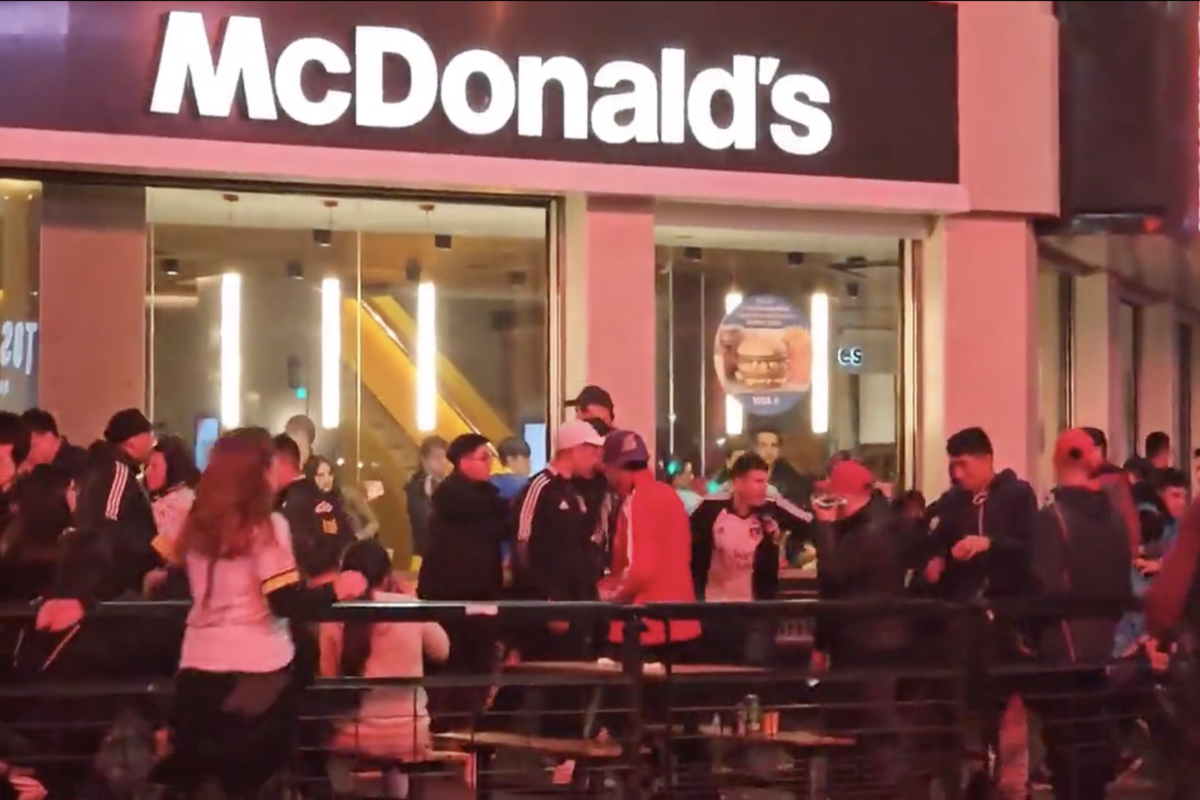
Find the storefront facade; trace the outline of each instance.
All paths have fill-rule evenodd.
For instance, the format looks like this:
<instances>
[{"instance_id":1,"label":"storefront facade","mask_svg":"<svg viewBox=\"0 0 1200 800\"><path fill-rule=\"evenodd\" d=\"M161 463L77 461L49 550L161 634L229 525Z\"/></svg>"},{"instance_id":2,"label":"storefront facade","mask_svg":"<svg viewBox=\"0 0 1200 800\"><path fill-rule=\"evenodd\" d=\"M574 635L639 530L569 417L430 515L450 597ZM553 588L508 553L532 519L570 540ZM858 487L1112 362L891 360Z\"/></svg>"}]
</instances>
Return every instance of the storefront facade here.
<instances>
[{"instance_id":1,"label":"storefront facade","mask_svg":"<svg viewBox=\"0 0 1200 800\"><path fill-rule=\"evenodd\" d=\"M2 3L0 46L13 79L0 86L0 169L7 177L4 258L33 268L19 293L4 279L3 322L36 322L36 368L25 377L39 404L56 411L71 437L92 438L112 408L154 403L180 358L155 356L156 284L194 267L165 250L183 248L189 224L208 228L191 239L239 240L229 229L292 226L337 253L342 243L357 280L314 298L365 298L374 258L418 284L431 263L369 239L408 211L369 205L391 199L422 210L402 235L424 235L450 251L450 216L436 207L491 203L542 209L544 230L527 220L545 255L505 246L509 289L533 287L548 300L520 351L527 375L512 380L541 388L509 403L508 430L541 418L553 429L565 398L588 382L613 392L619 424L657 435L659 449L708 451L724 436L721 385L710 391L714 333L731 295L826 296L832 319L878 285L893 287L885 324L831 329L812 367L825 369L825 412L800 398L814 451L875 442L891 446L890 469L898 479L932 492L944 482L943 437L975 423L992 432L1001 462L1027 472L1036 467L1039 388L1035 370L1037 257L1029 220L1057 212L1056 26L1048 3L709 3L693 4L685 16L668 3L607 3L303 4L184 2ZM342 394L341 410L389 388L338 389L339 369L288 357L286 368L239 355L247 370L287 373L288 389ZM268 397L246 377L178 416L212 414L224 422L272 424L284 409L252 413ZM254 293L249 282L239 298L241 347L286 317L279 286ZM187 305L201 311L235 289L227 266L189 281ZM324 211L275 226L285 193L309 195ZM894 394L879 413L839 392L887 392ZM306 278L318 262L281 257L288 278ZM886 259L853 237L895 242ZM341 342L367 338L360 321L342 326ZM695 313L700 351L681 333ZM725 293L725 307L706 314L710 292ZM192 347L186 359L230 359ZM864 363L887 363L872 379ZM176 194L207 191L195 203ZM682 293L699 285L696 305Z\"/></svg>"}]
</instances>

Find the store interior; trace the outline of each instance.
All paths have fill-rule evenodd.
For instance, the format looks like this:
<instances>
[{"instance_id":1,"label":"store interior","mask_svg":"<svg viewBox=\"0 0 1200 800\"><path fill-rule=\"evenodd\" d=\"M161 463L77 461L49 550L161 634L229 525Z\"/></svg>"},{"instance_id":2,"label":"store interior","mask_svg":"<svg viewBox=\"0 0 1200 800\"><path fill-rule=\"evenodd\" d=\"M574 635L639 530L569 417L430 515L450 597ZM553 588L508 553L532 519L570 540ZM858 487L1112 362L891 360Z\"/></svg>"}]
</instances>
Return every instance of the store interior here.
<instances>
[{"instance_id":1,"label":"store interior","mask_svg":"<svg viewBox=\"0 0 1200 800\"><path fill-rule=\"evenodd\" d=\"M147 192L147 408L161 430L188 439L201 459L216 430L234 425L258 425L279 431L297 413L311 417L318 430L314 451L333 459L347 489L378 481L385 493L370 504L399 555L407 552L407 520L401 487L417 466L419 441L477 429L495 441L514 435L529 440L537 462L545 458L550 415L549 366L551 268L548 205L437 199L381 199L151 187ZM729 445L765 430L777 435L782 457L800 472L817 474L832 451L854 448L889 480L901 472L902 247L895 237L661 225L656 228L657 300L657 448L690 461L698 475L718 473ZM779 414L752 413L727 394L714 358L723 317L745 298L776 297L811 328L814 296L823 296L827 378L816 399L815 383ZM15 265L36 262L36 245L14 241L18 229L7 221L0 229L2 307L8 320L10 288L29 283ZM36 318L36 282L12 311Z\"/></svg>"}]
</instances>

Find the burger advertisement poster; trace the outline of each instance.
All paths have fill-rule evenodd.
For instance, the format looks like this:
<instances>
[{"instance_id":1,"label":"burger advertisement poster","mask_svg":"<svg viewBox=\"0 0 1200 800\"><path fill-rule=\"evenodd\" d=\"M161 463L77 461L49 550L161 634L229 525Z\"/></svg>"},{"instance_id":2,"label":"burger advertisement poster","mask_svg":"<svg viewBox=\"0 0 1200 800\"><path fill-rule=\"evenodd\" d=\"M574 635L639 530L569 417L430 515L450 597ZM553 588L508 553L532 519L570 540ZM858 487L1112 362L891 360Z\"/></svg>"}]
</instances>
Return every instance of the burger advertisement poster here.
<instances>
[{"instance_id":1,"label":"burger advertisement poster","mask_svg":"<svg viewBox=\"0 0 1200 800\"><path fill-rule=\"evenodd\" d=\"M768 295L751 295L726 315L718 329L714 351L715 370L725 392L738 400L749 413L760 416L772 416L788 412L810 391L812 376L812 338L809 320L784 298Z\"/></svg>"}]
</instances>

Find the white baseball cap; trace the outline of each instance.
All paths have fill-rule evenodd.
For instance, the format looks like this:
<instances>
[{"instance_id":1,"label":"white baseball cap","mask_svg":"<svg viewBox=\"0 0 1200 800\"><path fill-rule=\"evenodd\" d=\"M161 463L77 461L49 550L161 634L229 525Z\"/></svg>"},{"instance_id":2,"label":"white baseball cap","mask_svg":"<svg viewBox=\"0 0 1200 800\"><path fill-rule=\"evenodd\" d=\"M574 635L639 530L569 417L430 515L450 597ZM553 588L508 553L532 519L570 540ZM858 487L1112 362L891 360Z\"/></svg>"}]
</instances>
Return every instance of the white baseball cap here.
<instances>
[{"instance_id":1,"label":"white baseball cap","mask_svg":"<svg viewBox=\"0 0 1200 800\"><path fill-rule=\"evenodd\" d=\"M604 444L604 439L586 420L570 420L561 424L557 432L555 442L555 451L560 452L584 445L591 445L602 448Z\"/></svg>"}]
</instances>

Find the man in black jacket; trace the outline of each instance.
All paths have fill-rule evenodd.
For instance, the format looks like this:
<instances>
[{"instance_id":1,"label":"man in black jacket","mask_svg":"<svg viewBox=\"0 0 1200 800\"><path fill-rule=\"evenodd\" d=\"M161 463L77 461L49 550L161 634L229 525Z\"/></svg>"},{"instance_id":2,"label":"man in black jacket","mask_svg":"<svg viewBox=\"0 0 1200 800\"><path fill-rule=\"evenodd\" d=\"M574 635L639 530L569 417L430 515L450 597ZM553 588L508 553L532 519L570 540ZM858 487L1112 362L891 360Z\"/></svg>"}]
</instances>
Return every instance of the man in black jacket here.
<instances>
[{"instance_id":1,"label":"man in black jacket","mask_svg":"<svg viewBox=\"0 0 1200 800\"><path fill-rule=\"evenodd\" d=\"M429 517L433 492L448 473L447 442L439 436L429 436L420 443L420 466L404 487L411 536L412 570L419 571L421 558L429 546Z\"/></svg>"},{"instance_id":2,"label":"man in black jacket","mask_svg":"<svg viewBox=\"0 0 1200 800\"><path fill-rule=\"evenodd\" d=\"M1118 753L1107 725L1105 664L1109 661L1123 604L1133 597L1125 525L1109 496L1092 478L1084 456L1093 444L1089 434L1081 429L1071 429L1058 436L1053 457L1057 484L1051 501L1036 517L1033 564L1043 597L1073 597L1107 603L1108 609L1095 616L1075 615L1045 622L1039 633L1039 660L1050 668L1035 696L1042 719L1047 764L1056 796L1076 800L1103 800L1107 784L1115 777Z\"/></svg>"},{"instance_id":3,"label":"man in black jacket","mask_svg":"<svg viewBox=\"0 0 1200 800\"><path fill-rule=\"evenodd\" d=\"M1027 597L1034 591L1030 562L1031 544L1038 504L1034 490L1011 470L995 471L992 442L980 427L962 429L946 441L953 487L934 504L934 514L929 519L931 555L924 574L941 598L954 602ZM999 791L1006 800L1025 797L1028 780L1028 731L1026 710L1011 681L1000 681L994 686L995 700L1003 709L999 722ZM990 653L991 663L981 667L1010 664L1028 657L1019 620L991 618L984 640L971 647L973 653Z\"/></svg>"},{"instance_id":4,"label":"man in black jacket","mask_svg":"<svg viewBox=\"0 0 1200 800\"><path fill-rule=\"evenodd\" d=\"M88 462L86 450L69 442L60 434L55 417L48 411L38 408L30 408L20 416L29 429L30 439L29 455L22 467L28 471L39 465L46 464L50 465L67 481L75 480L86 472Z\"/></svg>"},{"instance_id":5,"label":"man in black jacket","mask_svg":"<svg viewBox=\"0 0 1200 800\"><path fill-rule=\"evenodd\" d=\"M124 596L141 596L147 575L168 563L171 553L161 552L151 504L138 475L154 446L153 425L138 408L117 411L104 430L104 443L93 455L81 483L76 511L77 532L65 541L51 594L38 610L37 628L62 634L83 621L86 606ZM148 664L159 665L168 660L161 649L179 645L172 630L150 635L132 626L97 623L100 627L83 623L80 641L73 644L74 660L97 673L145 670Z\"/></svg>"},{"instance_id":6,"label":"man in black jacket","mask_svg":"<svg viewBox=\"0 0 1200 800\"><path fill-rule=\"evenodd\" d=\"M876 495L873 474L858 461L843 461L833 466L827 479L817 484L814 500L819 594L821 600L854 600L884 603L904 597L906 572L902 557L905 524L887 499ZM909 642L909 623L903 618L880 615L858 619L819 619L813 644L818 654L814 666L820 668L826 658L832 674L880 669L881 673L836 688L845 689L847 707L838 709L835 723L844 729L863 731L857 738L871 760L880 796L906 797L909 793L908 761L898 700L896 669ZM830 798L854 792L861 766L854 754L830 760Z\"/></svg>"}]
</instances>

